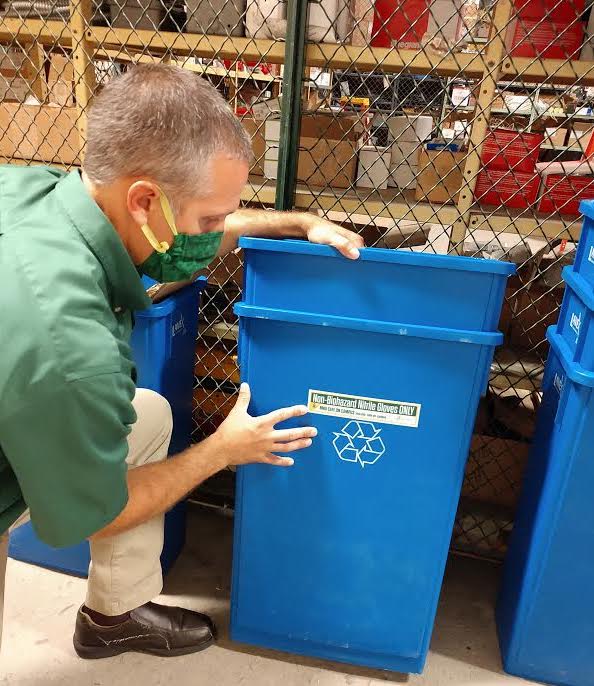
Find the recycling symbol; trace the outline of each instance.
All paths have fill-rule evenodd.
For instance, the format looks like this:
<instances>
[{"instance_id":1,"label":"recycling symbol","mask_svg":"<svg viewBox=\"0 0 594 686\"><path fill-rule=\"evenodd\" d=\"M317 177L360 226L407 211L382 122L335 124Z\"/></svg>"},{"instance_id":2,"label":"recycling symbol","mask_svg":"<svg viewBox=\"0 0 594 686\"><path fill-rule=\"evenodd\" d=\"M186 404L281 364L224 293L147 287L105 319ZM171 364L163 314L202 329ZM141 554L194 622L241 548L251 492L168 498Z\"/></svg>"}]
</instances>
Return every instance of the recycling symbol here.
<instances>
[{"instance_id":1,"label":"recycling symbol","mask_svg":"<svg viewBox=\"0 0 594 686\"><path fill-rule=\"evenodd\" d=\"M380 436L381 430L376 428L372 423L360 421L349 421L340 432L334 432L334 437L333 445L340 459L347 462L359 463L363 469L366 465L371 465L377 462L385 452L385 446Z\"/></svg>"}]
</instances>

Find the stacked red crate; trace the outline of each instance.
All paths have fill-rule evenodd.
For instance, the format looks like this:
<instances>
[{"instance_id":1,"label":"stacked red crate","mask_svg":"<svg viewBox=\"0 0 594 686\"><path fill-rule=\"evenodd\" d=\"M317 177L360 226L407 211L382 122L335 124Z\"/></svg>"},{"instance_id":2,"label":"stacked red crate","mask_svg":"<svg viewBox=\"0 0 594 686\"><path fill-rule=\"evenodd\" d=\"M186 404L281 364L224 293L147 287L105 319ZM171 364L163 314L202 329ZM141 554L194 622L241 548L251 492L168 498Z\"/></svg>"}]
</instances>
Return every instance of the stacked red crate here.
<instances>
[{"instance_id":1,"label":"stacked red crate","mask_svg":"<svg viewBox=\"0 0 594 686\"><path fill-rule=\"evenodd\" d=\"M579 206L581 201L594 199L594 176L584 176L551 174L544 177L543 190L538 210L547 213L556 213L569 216L579 216Z\"/></svg>"},{"instance_id":2,"label":"stacked red crate","mask_svg":"<svg viewBox=\"0 0 594 686\"><path fill-rule=\"evenodd\" d=\"M475 192L475 199L482 204L524 209L536 202L541 178L536 171L540 147L544 140L544 135L533 133L524 133L503 129L493 129L483 145L482 160L483 168L478 177Z\"/></svg>"},{"instance_id":3,"label":"stacked red crate","mask_svg":"<svg viewBox=\"0 0 594 686\"><path fill-rule=\"evenodd\" d=\"M515 57L536 57L552 59L578 59L585 36L585 29L582 17L585 10L586 0L515 0L516 13L509 27L507 41L508 52Z\"/></svg>"}]
</instances>

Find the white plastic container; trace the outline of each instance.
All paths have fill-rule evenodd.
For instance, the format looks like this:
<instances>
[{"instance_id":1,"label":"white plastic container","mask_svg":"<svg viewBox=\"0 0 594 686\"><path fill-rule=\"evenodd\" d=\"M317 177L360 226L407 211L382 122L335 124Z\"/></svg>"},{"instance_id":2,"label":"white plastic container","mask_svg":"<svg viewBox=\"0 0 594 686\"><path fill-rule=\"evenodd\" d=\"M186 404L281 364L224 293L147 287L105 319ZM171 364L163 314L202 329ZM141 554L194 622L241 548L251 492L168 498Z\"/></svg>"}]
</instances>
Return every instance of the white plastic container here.
<instances>
[{"instance_id":1,"label":"white plastic container","mask_svg":"<svg viewBox=\"0 0 594 686\"><path fill-rule=\"evenodd\" d=\"M286 28L286 3L279 0L247 0L245 23L246 29L246 35L249 37L267 39L279 37L279 34L284 35Z\"/></svg>"},{"instance_id":2,"label":"white plastic container","mask_svg":"<svg viewBox=\"0 0 594 686\"><path fill-rule=\"evenodd\" d=\"M186 0L187 16L186 33L202 33L210 35L244 36L244 15L246 8L246 0Z\"/></svg>"},{"instance_id":3,"label":"white plastic container","mask_svg":"<svg viewBox=\"0 0 594 686\"><path fill-rule=\"evenodd\" d=\"M418 116L411 116L401 115L403 116L390 117L387 121L390 132L394 140L399 141L407 141L424 142L430 137L433 130L433 117L424 115Z\"/></svg>"},{"instance_id":4,"label":"white plastic container","mask_svg":"<svg viewBox=\"0 0 594 686\"><path fill-rule=\"evenodd\" d=\"M371 188L382 190L388 188L388 179L390 178L391 150L388 148L379 148L375 146L363 146L359 151L359 155L356 186L362 188Z\"/></svg>"}]
</instances>

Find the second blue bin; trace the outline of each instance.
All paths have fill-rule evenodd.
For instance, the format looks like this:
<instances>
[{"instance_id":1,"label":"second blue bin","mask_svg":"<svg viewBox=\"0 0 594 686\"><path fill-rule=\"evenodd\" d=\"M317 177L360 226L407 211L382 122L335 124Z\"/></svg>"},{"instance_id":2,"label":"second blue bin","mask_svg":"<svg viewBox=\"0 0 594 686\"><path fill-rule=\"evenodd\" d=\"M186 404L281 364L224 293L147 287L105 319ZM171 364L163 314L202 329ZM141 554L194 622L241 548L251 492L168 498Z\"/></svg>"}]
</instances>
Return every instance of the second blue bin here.
<instances>
[{"instance_id":1,"label":"second blue bin","mask_svg":"<svg viewBox=\"0 0 594 686\"><path fill-rule=\"evenodd\" d=\"M172 408L174 423L169 454L174 454L188 447L191 438L192 418L193 371L198 323L200 296L206 285L206 279L201 278L189 286L145 310L135 313L135 326L132 333L131 344L138 377L137 386L154 390L167 398ZM67 548L55 549L42 542L36 535L30 522L10 533L9 556L15 559L79 576L87 576L90 558L89 543L85 542ZM182 550L185 541L186 505L182 502L166 514L164 546L161 561L164 572L168 571Z\"/></svg>"},{"instance_id":2,"label":"second blue bin","mask_svg":"<svg viewBox=\"0 0 594 686\"><path fill-rule=\"evenodd\" d=\"M364 249L358 262L347 261L330 248L300 242L243 239L246 261L245 301L236 308L241 320L240 359L243 378L252 385L252 413L261 415L283 406L307 404L311 413L296 424L316 426L319 433L312 447L295 455L296 464L287 470L254 464L238 470L231 629L232 639L281 650L397 671L420 672L425 662L478 402L485 389L494 349L503 339L496 329L507 277L514 271L513 265L492 261Z\"/></svg>"}]
</instances>

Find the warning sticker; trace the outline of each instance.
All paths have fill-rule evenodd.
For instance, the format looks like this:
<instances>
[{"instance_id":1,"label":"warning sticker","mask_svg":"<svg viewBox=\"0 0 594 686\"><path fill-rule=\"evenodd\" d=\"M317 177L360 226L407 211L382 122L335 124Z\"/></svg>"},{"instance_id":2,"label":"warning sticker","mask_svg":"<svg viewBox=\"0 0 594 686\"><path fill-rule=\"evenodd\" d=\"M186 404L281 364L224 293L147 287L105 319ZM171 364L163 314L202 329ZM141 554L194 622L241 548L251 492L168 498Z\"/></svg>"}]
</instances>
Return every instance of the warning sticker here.
<instances>
[{"instance_id":1,"label":"warning sticker","mask_svg":"<svg viewBox=\"0 0 594 686\"><path fill-rule=\"evenodd\" d=\"M419 404L348 395L316 390L309 390L308 407L310 413L341 417L345 417L357 420L366 420L395 425L417 428L419 424L421 405Z\"/></svg>"}]
</instances>

